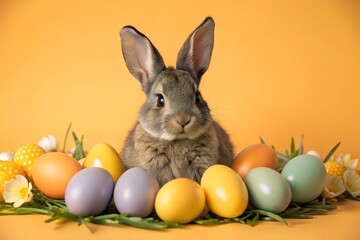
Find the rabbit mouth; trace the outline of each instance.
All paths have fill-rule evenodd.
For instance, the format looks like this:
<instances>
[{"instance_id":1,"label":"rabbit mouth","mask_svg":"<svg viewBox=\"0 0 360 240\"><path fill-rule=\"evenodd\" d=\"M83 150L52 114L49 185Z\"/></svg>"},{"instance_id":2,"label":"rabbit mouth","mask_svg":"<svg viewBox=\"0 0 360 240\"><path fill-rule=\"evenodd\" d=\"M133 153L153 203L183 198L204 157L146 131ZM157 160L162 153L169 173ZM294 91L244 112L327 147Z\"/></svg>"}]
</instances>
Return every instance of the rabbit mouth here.
<instances>
[{"instance_id":1,"label":"rabbit mouth","mask_svg":"<svg viewBox=\"0 0 360 240\"><path fill-rule=\"evenodd\" d=\"M167 126L167 127L160 136L161 139L173 141L173 140L194 139L198 138L200 136L206 131L207 127L208 126L197 126L196 124L192 123L184 126L180 124L171 124Z\"/></svg>"},{"instance_id":2,"label":"rabbit mouth","mask_svg":"<svg viewBox=\"0 0 360 240\"><path fill-rule=\"evenodd\" d=\"M195 139L201 135L203 133L201 132L196 132L198 133L193 132L189 133L185 132L176 134L174 134L167 132L163 132L159 137L160 139L170 141L180 140L189 139Z\"/></svg>"}]
</instances>

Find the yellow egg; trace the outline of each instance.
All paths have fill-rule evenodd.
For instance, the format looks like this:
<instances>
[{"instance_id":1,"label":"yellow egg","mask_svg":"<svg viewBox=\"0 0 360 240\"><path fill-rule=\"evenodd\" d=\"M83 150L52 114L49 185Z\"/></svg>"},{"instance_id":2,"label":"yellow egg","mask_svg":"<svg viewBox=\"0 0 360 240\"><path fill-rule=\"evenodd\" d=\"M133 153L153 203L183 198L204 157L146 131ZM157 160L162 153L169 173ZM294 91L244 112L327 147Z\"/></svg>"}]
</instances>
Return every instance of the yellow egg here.
<instances>
[{"instance_id":1,"label":"yellow egg","mask_svg":"<svg viewBox=\"0 0 360 240\"><path fill-rule=\"evenodd\" d=\"M206 170L203 175L201 181L201 185L204 190L206 197L206 203L211 211L219 216L227 218L231 218L240 216L246 209L248 202L248 192L245 184L240 176L232 169L224 165L213 165Z\"/></svg>"},{"instance_id":2,"label":"yellow egg","mask_svg":"<svg viewBox=\"0 0 360 240\"><path fill-rule=\"evenodd\" d=\"M346 170L346 168L339 163L334 161L327 161L329 162L325 162L324 165L326 169L327 175L332 176L343 177L344 173Z\"/></svg>"},{"instance_id":3,"label":"yellow egg","mask_svg":"<svg viewBox=\"0 0 360 240\"><path fill-rule=\"evenodd\" d=\"M10 161L0 161L0 198L4 197L3 196L4 186L6 182L14 178L15 178L16 175L21 175L26 176L26 174L23 168L18 164L14 162Z\"/></svg>"},{"instance_id":4,"label":"yellow egg","mask_svg":"<svg viewBox=\"0 0 360 240\"><path fill-rule=\"evenodd\" d=\"M190 179L184 178L178 178L168 182L161 188L157 194L155 201L155 208L156 212L160 218L164 221L169 222L174 222L184 224L189 222L193 220L199 216L202 212L205 206L205 195L203 190L199 184L194 181Z\"/></svg>"},{"instance_id":5,"label":"yellow egg","mask_svg":"<svg viewBox=\"0 0 360 240\"><path fill-rule=\"evenodd\" d=\"M107 144L103 143L99 143L90 149L82 165L86 168L87 167L100 167L106 169L111 175L114 181L114 183L116 183L118 179L124 171L124 167L120 157L117 151L111 146Z\"/></svg>"},{"instance_id":6,"label":"yellow egg","mask_svg":"<svg viewBox=\"0 0 360 240\"><path fill-rule=\"evenodd\" d=\"M265 144L255 144L246 148L239 153L235 158L233 163L231 167L244 179L248 172L254 168L259 167L266 167L276 169L277 165L277 156L275 151L269 146Z\"/></svg>"},{"instance_id":7,"label":"yellow egg","mask_svg":"<svg viewBox=\"0 0 360 240\"><path fill-rule=\"evenodd\" d=\"M28 144L21 146L15 153L14 157L14 161L23 167L26 173L29 178L32 178L32 168L36 159L40 156L46 153L46 151L38 145L34 144Z\"/></svg>"},{"instance_id":8,"label":"yellow egg","mask_svg":"<svg viewBox=\"0 0 360 240\"><path fill-rule=\"evenodd\" d=\"M48 152L37 158L34 164L33 169L33 179L35 184L39 189L43 193L47 196L51 198L60 199L64 199L67 185L72 177L79 171L82 169L81 165L77 161L77 160L67 154L60 152Z\"/></svg>"}]
</instances>

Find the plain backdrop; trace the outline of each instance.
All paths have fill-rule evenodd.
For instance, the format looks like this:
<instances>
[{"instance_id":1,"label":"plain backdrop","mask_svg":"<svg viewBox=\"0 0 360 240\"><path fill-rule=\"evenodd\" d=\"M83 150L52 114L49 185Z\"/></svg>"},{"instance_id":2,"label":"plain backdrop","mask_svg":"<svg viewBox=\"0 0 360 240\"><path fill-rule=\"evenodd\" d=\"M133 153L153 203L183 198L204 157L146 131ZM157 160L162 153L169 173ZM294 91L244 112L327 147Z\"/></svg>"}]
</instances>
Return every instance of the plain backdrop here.
<instances>
[{"instance_id":1,"label":"plain backdrop","mask_svg":"<svg viewBox=\"0 0 360 240\"><path fill-rule=\"evenodd\" d=\"M127 70L121 52L119 32L124 25L132 25L148 36L161 53L167 65L175 65L178 51L189 34L208 16L212 16L216 22L214 50L209 70L203 77L200 88L212 111L213 117L227 129L235 146L235 153L252 144L259 142L259 135L282 152L289 147L292 136L298 145L302 133L306 150L316 149L324 156L338 141L342 143L337 153L348 152L360 158L360 1L327 1L323 0L285 1L247 1L243 0L201 1L188 0L178 1L142 1L99 1L83 0L71 1L19 0L13 1L1 0L0 5L0 151L14 151L23 144L37 142L44 136L51 134L58 138L61 146L68 126L72 122L72 128L79 136L84 135L85 150L103 141L120 151L127 133L136 122L138 110L144 99L140 85ZM73 146L73 141L69 139L67 149Z\"/></svg>"}]
</instances>

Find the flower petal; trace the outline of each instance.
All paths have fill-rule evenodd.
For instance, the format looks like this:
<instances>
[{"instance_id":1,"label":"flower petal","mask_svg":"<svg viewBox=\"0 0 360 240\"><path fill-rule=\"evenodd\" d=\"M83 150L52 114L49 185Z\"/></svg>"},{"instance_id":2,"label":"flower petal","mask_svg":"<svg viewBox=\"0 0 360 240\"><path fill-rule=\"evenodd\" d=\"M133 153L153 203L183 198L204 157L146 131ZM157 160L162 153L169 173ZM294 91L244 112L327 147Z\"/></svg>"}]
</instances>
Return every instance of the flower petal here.
<instances>
[{"instance_id":1,"label":"flower petal","mask_svg":"<svg viewBox=\"0 0 360 240\"><path fill-rule=\"evenodd\" d=\"M18 192L8 192L4 191L3 196L3 197L5 201L5 202L10 203L12 203L18 201L20 199L21 199L20 193Z\"/></svg>"},{"instance_id":2,"label":"flower petal","mask_svg":"<svg viewBox=\"0 0 360 240\"><path fill-rule=\"evenodd\" d=\"M21 199L17 201L13 204L14 208L20 207L25 201L24 199Z\"/></svg>"},{"instance_id":3,"label":"flower petal","mask_svg":"<svg viewBox=\"0 0 360 240\"><path fill-rule=\"evenodd\" d=\"M32 185L33 184L29 183L25 177L21 175L16 175L15 178L10 180L5 183L3 195L5 202L10 203L14 203L14 207L18 207L22 205L25 201L31 201L33 194L31 193ZM22 191L26 191L25 193Z\"/></svg>"},{"instance_id":4,"label":"flower petal","mask_svg":"<svg viewBox=\"0 0 360 240\"><path fill-rule=\"evenodd\" d=\"M344 179L345 185L347 192L351 194L354 197L356 197L360 195L360 176L352 169L348 170L346 170L344 174Z\"/></svg>"},{"instance_id":5,"label":"flower petal","mask_svg":"<svg viewBox=\"0 0 360 240\"><path fill-rule=\"evenodd\" d=\"M336 197L341 194L346 190L343 182L341 178L336 176L326 176L324 189L323 194L325 198L332 198Z\"/></svg>"},{"instance_id":6,"label":"flower petal","mask_svg":"<svg viewBox=\"0 0 360 240\"><path fill-rule=\"evenodd\" d=\"M22 186L28 186L28 182L26 178L22 175L17 175L15 176L18 183L19 184Z\"/></svg>"},{"instance_id":7,"label":"flower petal","mask_svg":"<svg viewBox=\"0 0 360 240\"><path fill-rule=\"evenodd\" d=\"M19 182L15 179L10 179L12 180L7 181L4 186L4 191L12 192L15 191L20 191L18 190L22 187L17 183Z\"/></svg>"}]
</instances>

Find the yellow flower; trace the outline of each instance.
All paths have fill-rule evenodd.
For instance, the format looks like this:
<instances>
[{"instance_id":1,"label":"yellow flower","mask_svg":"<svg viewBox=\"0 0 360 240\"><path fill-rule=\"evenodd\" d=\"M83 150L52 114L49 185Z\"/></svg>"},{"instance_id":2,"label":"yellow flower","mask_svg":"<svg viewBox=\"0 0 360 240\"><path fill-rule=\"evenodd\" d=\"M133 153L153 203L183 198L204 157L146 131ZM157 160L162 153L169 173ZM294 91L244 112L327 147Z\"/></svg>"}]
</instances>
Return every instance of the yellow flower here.
<instances>
[{"instance_id":1,"label":"yellow flower","mask_svg":"<svg viewBox=\"0 0 360 240\"><path fill-rule=\"evenodd\" d=\"M344 192L346 191L344 183L341 178L342 177L334 176L326 176L324 189L323 194L324 197L327 198L333 198L338 196Z\"/></svg>"},{"instance_id":2,"label":"yellow flower","mask_svg":"<svg viewBox=\"0 0 360 240\"><path fill-rule=\"evenodd\" d=\"M13 205L15 208L20 207L23 203L31 201L32 199L33 194L31 193L32 187L32 186L31 182L28 182L26 178L24 176L20 175L16 175L15 178L10 180L5 184L4 189L3 197L7 203L14 203Z\"/></svg>"},{"instance_id":3,"label":"yellow flower","mask_svg":"<svg viewBox=\"0 0 360 240\"><path fill-rule=\"evenodd\" d=\"M347 169L356 169L357 166L359 161L358 159L351 159L351 154L347 153L348 154L339 154L337 157L333 158L335 157L330 158L329 162L330 161L334 161L337 162L343 166Z\"/></svg>"},{"instance_id":4,"label":"yellow flower","mask_svg":"<svg viewBox=\"0 0 360 240\"><path fill-rule=\"evenodd\" d=\"M344 181L347 192L353 196L354 197L356 197L360 195L360 176L356 173L354 169L349 169L351 170L346 170L343 177L344 177Z\"/></svg>"}]
</instances>

